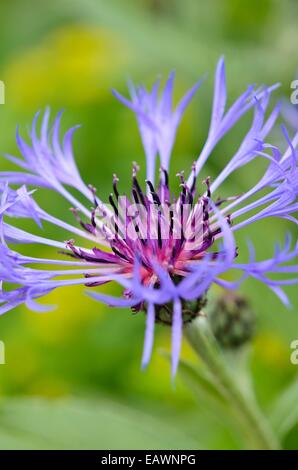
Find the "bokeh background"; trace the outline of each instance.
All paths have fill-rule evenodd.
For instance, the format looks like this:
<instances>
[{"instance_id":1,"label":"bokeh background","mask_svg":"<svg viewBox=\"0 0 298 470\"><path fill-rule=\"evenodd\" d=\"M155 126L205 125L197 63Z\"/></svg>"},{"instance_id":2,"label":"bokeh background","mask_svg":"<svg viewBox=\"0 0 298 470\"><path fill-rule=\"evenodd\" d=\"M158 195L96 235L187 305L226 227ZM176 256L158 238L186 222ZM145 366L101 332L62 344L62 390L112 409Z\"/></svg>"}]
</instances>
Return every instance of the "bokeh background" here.
<instances>
[{"instance_id":1,"label":"bokeh background","mask_svg":"<svg viewBox=\"0 0 298 470\"><path fill-rule=\"evenodd\" d=\"M48 1L26 0L2 0L0 8L0 78L6 84L6 103L0 107L1 152L16 153L15 128L18 123L25 135L36 111L50 105L54 113L64 108L63 129L80 122L82 126L75 136L75 155L84 179L96 186L102 200L109 195L114 171L119 176L121 189L125 191L130 183L131 161L138 161L144 171L144 157L133 114L113 99L110 90L114 87L125 94L127 78L150 85L158 74L164 77L173 69L177 72L176 91L177 97L208 71L207 79L188 110L179 132L172 162L172 175L183 168L186 172L201 148L207 133L211 106L213 75L217 59L223 52L226 59L229 100L235 99L250 83L283 83L274 96L289 99L290 87L298 65L298 3L294 0L153 0L56 0ZM48 300L57 304L57 310L47 314L32 313L25 307L18 308L0 318L0 339L6 344L6 365L0 365L0 448L162 448L197 448L234 449L243 447L236 433L206 405L199 393L193 393L179 375L174 388L171 382L169 362L160 351L170 349L169 330L158 326L153 358L147 372L140 371L144 326L144 314L132 315L129 310L111 309L93 301L84 294L84 287L55 291ZM258 318L257 334L252 344L251 371L260 402L266 411L285 387L296 379L298 368L290 363L290 342L298 337L297 288L289 290L294 307L287 311L267 289L252 281L246 283L242 291L251 301ZM238 245L244 247L249 237L256 241L259 256L271 255L274 241L281 240L291 225L271 219L238 236ZM244 119L223 141L212 155L203 176L215 176L235 150L249 121ZM223 195L239 193L247 189L261 173L263 164L257 163L231 177L223 189ZM40 190L37 199L57 214L71 221L68 209L55 194ZM298 448L298 427L293 425L285 435L285 448ZM46 234L65 240L67 236L46 226ZM189 347L183 344L183 357L191 361L196 360ZM51 256L45 247L38 254ZM2 158L1 169L10 168ZM280 136L277 131L272 140L278 142ZM110 285L106 292L115 292Z\"/></svg>"}]
</instances>

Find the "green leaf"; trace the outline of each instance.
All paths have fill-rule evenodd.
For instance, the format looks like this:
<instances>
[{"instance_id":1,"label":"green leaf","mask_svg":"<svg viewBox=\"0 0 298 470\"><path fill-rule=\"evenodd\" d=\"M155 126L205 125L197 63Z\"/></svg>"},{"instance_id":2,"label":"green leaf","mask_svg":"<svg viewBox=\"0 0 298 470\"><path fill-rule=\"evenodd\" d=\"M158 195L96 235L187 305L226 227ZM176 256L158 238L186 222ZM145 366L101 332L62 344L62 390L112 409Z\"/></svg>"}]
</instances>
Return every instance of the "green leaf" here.
<instances>
[{"instance_id":1,"label":"green leaf","mask_svg":"<svg viewBox=\"0 0 298 470\"><path fill-rule=\"evenodd\" d=\"M25 399L13 399L2 401L0 408L0 449L139 449L168 449L193 449L200 448L199 444L185 432L172 426L164 424L164 422L128 406L104 399L99 401L92 400L88 401L75 399L62 399L49 401L42 399L23 398Z\"/></svg>"},{"instance_id":2,"label":"green leaf","mask_svg":"<svg viewBox=\"0 0 298 470\"><path fill-rule=\"evenodd\" d=\"M274 428L280 437L284 437L298 422L298 379L295 379L292 383L281 392L271 408L270 419Z\"/></svg>"}]
</instances>

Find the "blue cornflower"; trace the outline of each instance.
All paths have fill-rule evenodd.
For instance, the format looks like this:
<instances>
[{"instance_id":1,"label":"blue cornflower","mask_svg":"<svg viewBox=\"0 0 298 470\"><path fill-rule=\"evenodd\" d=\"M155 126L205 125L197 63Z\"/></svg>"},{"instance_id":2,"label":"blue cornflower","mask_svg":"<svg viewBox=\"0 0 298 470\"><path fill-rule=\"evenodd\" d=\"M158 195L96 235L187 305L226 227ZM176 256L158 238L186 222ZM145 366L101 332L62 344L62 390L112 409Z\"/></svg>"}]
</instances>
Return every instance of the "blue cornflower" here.
<instances>
[{"instance_id":1,"label":"blue cornflower","mask_svg":"<svg viewBox=\"0 0 298 470\"><path fill-rule=\"evenodd\" d=\"M259 220L270 217L279 217L297 223L294 215L298 208L297 134L292 141L283 127L286 150L282 152L266 140L279 114L279 104L267 115L271 93L277 86L258 88L251 86L226 110L226 87L224 59L220 58L216 70L211 121L206 141L187 179L180 172L180 193L174 196L169 188L169 165L177 129L186 108L201 83L196 84L173 109L172 100L174 77L172 72L162 92L157 81L151 91L130 84L130 101L114 91L115 96L135 113L146 157L147 178L145 191L137 178L138 166L133 164L132 185L130 196L119 195L117 175L113 176L113 189L107 205L99 199L93 186L85 184L76 165L72 148L72 137L76 127L69 129L61 142L59 134L61 113L56 117L52 129L49 124L49 109L42 115L40 132L38 128L39 113L34 118L28 145L17 130L17 144L23 159L10 155L5 157L20 167L21 171L0 172L0 273L2 284L0 295L0 314L4 313L24 302L32 310L47 310L52 307L39 304L36 300L59 287L83 284L90 288L89 293L93 298L112 306L130 307L135 311L145 310L146 316L146 330L142 365L146 366L150 359L153 343L155 322L169 323L172 329L172 374L175 375L179 359L183 325L197 316L212 283L227 289L237 289L246 278L253 277L273 290L285 304L290 305L282 286L298 283L297 245L292 248L290 237L286 238L285 246L276 248L271 259L257 261L252 245L247 263L237 263L237 253L244 248L236 245L235 237L238 231ZM201 190L198 183L198 176L202 179L203 167L216 145L239 120L252 109L252 122L237 151L213 181L206 174ZM267 161L266 170L257 183L244 194L225 198L214 198L214 194L232 173L258 157ZM54 190L70 203L77 225L72 225L42 209L34 199L33 192L38 187ZM38 244L53 248L53 257L46 259L25 255L11 248L12 244ZM124 288L123 297L115 297L101 293L95 287L114 280ZM11 224L10 218L31 218L37 223L35 235ZM62 229L59 240L47 238L41 231L43 220ZM238 280L231 282L224 278L226 271L240 272ZM160 181L155 185L156 161L160 159ZM65 233L74 238L65 242Z\"/></svg>"}]
</instances>

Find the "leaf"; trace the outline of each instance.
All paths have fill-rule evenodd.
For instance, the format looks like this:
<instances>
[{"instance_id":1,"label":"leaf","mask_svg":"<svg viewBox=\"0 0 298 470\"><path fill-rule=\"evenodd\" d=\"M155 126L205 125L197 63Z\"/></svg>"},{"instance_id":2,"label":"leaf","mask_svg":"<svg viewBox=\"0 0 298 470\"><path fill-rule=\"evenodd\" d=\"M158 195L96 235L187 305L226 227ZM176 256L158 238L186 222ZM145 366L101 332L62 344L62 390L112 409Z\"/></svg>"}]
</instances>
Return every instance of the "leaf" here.
<instances>
[{"instance_id":1,"label":"leaf","mask_svg":"<svg viewBox=\"0 0 298 470\"><path fill-rule=\"evenodd\" d=\"M271 409L270 418L272 425L280 437L284 437L298 422L298 379L296 379L288 385L279 395L275 401Z\"/></svg>"},{"instance_id":2,"label":"leaf","mask_svg":"<svg viewBox=\"0 0 298 470\"><path fill-rule=\"evenodd\" d=\"M167 425L161 420L127 406L111 401L103 399L99 401L92 400L62 399L50 401L36 398L25 398L21 399L10 399L1 402L0 411L0 449L131 449L182 449L196 449L200 447L197 441L186 435L185 430L181 431L173 426Z\"/></svg>"}]
</instances>

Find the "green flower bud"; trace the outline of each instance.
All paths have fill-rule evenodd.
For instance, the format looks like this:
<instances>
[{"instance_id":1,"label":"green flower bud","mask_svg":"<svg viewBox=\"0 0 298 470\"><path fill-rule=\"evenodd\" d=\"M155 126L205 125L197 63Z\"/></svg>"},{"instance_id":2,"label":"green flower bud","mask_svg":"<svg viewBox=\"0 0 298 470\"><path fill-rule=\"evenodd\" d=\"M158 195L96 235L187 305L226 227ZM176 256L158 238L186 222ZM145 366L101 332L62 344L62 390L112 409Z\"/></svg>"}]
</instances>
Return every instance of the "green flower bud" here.
<instances>
[{"instance_id":1,"label":"green flower bud","mask_svg":"<svg viewBox=\"0 0 298 470\"><path fill-rule=\"evenodd\" d=\"M214 335L219 343L224 348L229 349L238 348L250 340L251 340L254 335L256 326L256 317L248 301L242 296L232 292L228 292L223 295L210 302L210 306L208 314L209 323Z\"/></svg>"}]
</instances>

